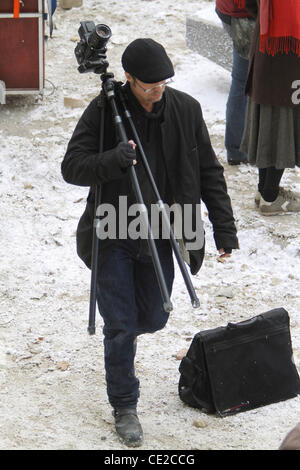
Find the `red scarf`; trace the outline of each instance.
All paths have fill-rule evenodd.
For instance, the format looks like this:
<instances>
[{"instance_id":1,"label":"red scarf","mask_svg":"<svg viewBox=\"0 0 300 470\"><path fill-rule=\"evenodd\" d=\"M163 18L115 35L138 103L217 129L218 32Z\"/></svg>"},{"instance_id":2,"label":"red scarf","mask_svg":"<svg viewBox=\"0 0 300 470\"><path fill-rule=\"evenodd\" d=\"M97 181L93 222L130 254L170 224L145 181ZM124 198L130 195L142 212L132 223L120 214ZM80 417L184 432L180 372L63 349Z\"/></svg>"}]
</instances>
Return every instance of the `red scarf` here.
<instances>
[{"instance_id":1,"label":"red scarf","mask_svg":"<svg viewBox=\"0 0 300 470\"><path fill-rule=\"evenodd\" d=\"M277 52L285 53L292 52L300 56L300 0L261 0L260 9L261 26L260 43L260 52L266 52L274 56Z\"/></svg>"},{"instance_id":2,"label":"red scarf","mask_svg":"<svg viewBox=\"0 0 300 470\"><path fill-rule=\"evenodd\" d=\"M260 51L273 56L280 52L281 53L287 53L292 52L296 54L300 57L300 0L260 0ZM246 0L233 0L240 8L245 7Z\"/></svg>"}]
</instances>

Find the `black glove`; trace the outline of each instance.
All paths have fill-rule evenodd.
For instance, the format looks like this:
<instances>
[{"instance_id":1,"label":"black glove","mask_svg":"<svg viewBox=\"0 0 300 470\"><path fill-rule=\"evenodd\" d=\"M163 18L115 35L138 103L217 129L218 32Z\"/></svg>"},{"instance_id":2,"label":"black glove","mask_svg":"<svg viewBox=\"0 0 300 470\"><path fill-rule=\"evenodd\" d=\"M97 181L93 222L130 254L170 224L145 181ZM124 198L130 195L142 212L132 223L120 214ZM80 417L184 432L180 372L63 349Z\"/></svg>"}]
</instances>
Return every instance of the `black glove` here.
<instances>
[{"instance_id":1,"label":"black glove","mask_svg":"<svg viewBox=\"0 0 300 470\"><path fill-rule=\"evenodd\" d=\"M117 161L118 161L119 165L122 169L124 169L132 165L133 165L133 160L136 160L136 152L132 145L132 144L127 143L123 142L120 142L115 149Z\"/></svg>"}]
</instances>

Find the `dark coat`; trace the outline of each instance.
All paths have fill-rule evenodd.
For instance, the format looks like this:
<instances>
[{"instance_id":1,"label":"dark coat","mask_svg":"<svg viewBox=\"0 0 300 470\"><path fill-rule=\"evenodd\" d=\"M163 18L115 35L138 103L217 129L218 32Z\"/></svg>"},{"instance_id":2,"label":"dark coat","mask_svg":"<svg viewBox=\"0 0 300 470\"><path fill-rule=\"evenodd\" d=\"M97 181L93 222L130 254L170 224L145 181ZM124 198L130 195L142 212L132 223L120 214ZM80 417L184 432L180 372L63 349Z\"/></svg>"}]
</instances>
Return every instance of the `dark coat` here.
<instances>
[{"instance_id":1,"label":"dark coat","mask_svg":"<svg viewBox=\"0 0 300 470\"><path fill-rule=\"evenodd\" d=\"M228 195L222 167L218 161L213 150L204 120L199 102L185 93L166 87L165 94L166 103L164 113L164 120L161 126L163 152L168 176L175 202L181 205L192 204L193 211L199 210L199 205L201 198L208 209L209 218L213 226L215 242L218 249L223 248L238 248L238 243L230 199ZM120 180L124 177L124 173L112 158L117 141L109 107L106 109L105 130L105 144L103 153L99 155L99 137L100 119L99 98L92 101L79 120L68 146L67 151L62 163L62 173L65 180L69 183L82 186L105 185L105 191L117 192ZM90 268L91 263L92 232L94 212L94 191L92 186L89 194L86 209L79 222L77 233L77 253ZM191 274L196 274L200 268L204 258L204 246L201 250L189 251Z\"/></svg>"},{"instance_id":2,"label":"dark coat","mask_svg":"<svg viewBox=\"0 0 300 470\"><path fill-rule=\"evenodd\" d=\"M287 54L283 53L279 53L274 56L259 51L260 34L259 15L259 6L260 0L246 0L246 6L253 15L256 11L257 19L250 52L248 77L246 85L246 94L250 96L253 101L258 104L289 107L293 107L297 105L292 101L292 95L295 90L292 86L293 82L300 79L300 58L296 55L292 53Z\"/></svg>"}]
</instances>

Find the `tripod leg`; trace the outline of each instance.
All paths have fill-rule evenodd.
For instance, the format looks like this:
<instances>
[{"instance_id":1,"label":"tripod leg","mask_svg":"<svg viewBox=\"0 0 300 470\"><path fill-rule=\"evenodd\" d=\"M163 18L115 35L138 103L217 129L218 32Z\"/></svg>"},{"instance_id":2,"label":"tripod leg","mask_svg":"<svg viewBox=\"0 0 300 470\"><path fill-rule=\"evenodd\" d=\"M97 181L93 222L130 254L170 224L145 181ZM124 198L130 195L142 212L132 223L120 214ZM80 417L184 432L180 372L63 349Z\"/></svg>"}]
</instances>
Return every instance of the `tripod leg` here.
<instances>
[{"instance_id":1,"label":"tripod leg","mask_svg":"<svg viewBox=\"0 0 300 470\"><path fill-rule=\"evenodd\" d=\"M148 237L147 239L154 266L157 278L161 292L163 301L164 310L169 313L173 308L170 299L166 283L157 250L148 217L148 212L144 204L140 188L136 174L133 165L130 169L131 180L133 184L136 196L136 198L140 205L141 209L141 213L144 217L144 223L148 230Z\"/></svg>"},{"instance_id":2,"label":"tripod leg","mask_svg":"<svg viewBox=\"0 0 300 470\"><path fill-rule=\"evenodd\" d=\"M166 283L160 261L148 218L147 211L142 210L142 214L145 218L145 222L148 228L148 243L157 277L160 288L163 301L164 310L170 312L173 308L168 291ZM113 115L118 132L121 140L127 144L128 140L124 126L116 104L113 90L114 84L110 81L106 90L107 96L111 105ZM130 166L130 176L137 201L140 205L141 208L145 208L141 191L134 167L135 166Z\"/></svg>"},{"instance_id":3,"label":"tripod leg","mask_svg":"<svg viewBox=\"0 0 300 470\"><path fill-rule=\"evenodd\" d=\"M195 309L200 307L200 303L192 283L180 250L179 245L175 237L168 218L164 206L162 212L164 222L167 226L170 234L171 244L177 260L180 269L190 297L192 305ZM159 201L159 206L163 205L162 201Z\"/></svg>"},{"instance_id":4,"label":"tripod leg","mask_svg":"<svg viewBox=\"0 0 300 470\"><path fill-rule=\"evenodd\" d=\"M101 202L101 189L98 185L95 188L95 203L94 216L93 233L92 250L91 273L90 299L89 310L89 316L88 331L91 336L96 333L95 324L96 301L97 289L98 260L99 246L99 240L97 234L97 227L100 222L96 215L97 208ZM100 140L99 151L102 152L104 147L104 128L105 108L103 103L101 110L100 133Z\"/></svg>"},{"instance_id":5,"label":"tripod leg","mask_svg":"<svg viewBox=\"0 0 300 470\"><path fill-rule=\"evenodd\" d=\"M97 224L99 223L94 216L93 238L92 251L91 276L90 300L89 311L89 316L88 331L90 335L95 334L95 322L96 300L97 282L98 264L99 242L97 235ZM96 186L95 194L95 208L99 206L96 203L99 199L98 194L100 192L100 188Z\"/></svg>"},{"instance_id":6,"label":"tripod leg","mask_svg":"<svg viewBox=\"0 0 300 470\"><path fill-rule=\"evenodd\" d=\"M198 299L194 288L188 273L185 263L181 254L179 246L172 229L163 203L160 197L159 192L154 179L145 154L140 140L131 116L130 112L127 107L126 101L122 90L120 86L118 89L118 96L121 102L127 119L133 132L134 139L140 151L145 170L150 181L152 188L157 199L157 204L159 209L163 216L163 221L168 229L170 236L172 247L174 252L179 266L188 291L190 296L191 301L194 308L198 308L200 305L199 299Z\"/></svg>"}]
</instances>

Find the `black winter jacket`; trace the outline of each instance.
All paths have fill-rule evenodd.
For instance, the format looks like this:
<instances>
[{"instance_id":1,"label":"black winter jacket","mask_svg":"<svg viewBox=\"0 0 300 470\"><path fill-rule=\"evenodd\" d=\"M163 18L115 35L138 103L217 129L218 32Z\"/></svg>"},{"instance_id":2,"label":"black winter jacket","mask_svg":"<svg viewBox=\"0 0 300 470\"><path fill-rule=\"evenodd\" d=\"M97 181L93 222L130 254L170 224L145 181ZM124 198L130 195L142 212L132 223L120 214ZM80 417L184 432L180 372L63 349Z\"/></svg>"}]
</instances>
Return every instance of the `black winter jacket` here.
<instances>
[{"instance_id":1,"label":"black winter jacket","mask_svg":"<svg viewBox=\"0 0 300 470\"><path fill-rule=\"evenodd\" d=\"M213 150L204 120L199 102L187 94L166 86L164 117L161 126L162 144L168 179L170 183L175 202L181 205L192 204L194 213L198 209L201 199L206 205L209 218L213 226L214 237L217 248L226 248L233 249L238 248L238 243L230 199L228 195L223 168L218 161ZM117 193L121 179L125 177L129 178L128 174L124 176L124 171L120 169L114 158L114 148L118 142L115 129L112 123L111 111L108 104L105 111L104 136L104 151L99 155L99 145L100 111L101 101L98 96L90 104L84 112L77 125L70 141L61 167L63 176L66 182L77 185L91 187L87 201L86 208L79 222L77 232L77 253L87 266L91 267L91 256L94 209L94 185L105 186L106 192ZM189 251L191 273L196 274L200 268L204 258L204 246L199 250ZM132 138L128 129L127 138Z\"/></svg>"}]
</instances>

